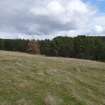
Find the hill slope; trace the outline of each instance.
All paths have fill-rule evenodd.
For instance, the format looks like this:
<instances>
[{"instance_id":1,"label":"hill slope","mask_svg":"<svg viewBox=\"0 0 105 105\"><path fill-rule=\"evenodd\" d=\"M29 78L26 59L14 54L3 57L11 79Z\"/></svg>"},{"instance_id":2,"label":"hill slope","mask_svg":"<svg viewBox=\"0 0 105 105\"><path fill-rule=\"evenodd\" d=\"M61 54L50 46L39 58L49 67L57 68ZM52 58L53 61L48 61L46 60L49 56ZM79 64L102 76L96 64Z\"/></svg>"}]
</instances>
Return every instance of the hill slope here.
<instances>
[{"instance_id":1,"label":"hill slope","mask_svg":"<svg viewBox=\"0 0 105 105\"><path fill-rule=\"evenodd\" d=\"M105 105L105 63L95 62L96 61L81 60L75 59L57 58L53 58L41 56L38 56L30 55L22 53L8 52L0 51L0 105Z\"/></svg>"}]
</instances>

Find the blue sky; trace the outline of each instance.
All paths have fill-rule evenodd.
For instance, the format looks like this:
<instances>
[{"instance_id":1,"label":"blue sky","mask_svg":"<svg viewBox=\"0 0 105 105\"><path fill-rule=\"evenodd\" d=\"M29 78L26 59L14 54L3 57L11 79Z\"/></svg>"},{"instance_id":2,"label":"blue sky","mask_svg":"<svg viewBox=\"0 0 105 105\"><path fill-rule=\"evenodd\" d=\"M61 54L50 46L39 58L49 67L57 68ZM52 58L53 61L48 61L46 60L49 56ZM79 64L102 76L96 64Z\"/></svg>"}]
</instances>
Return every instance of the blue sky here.
<instances>
[{"instance_id":1,"label":"blue sky","mask_svg":"<svg viewBox=\"0 0 105 105\"><path fill-rule=\"evenodd\" d=\"M105 35L105 0L0 0L0 38L20 38L33 39L31 38L39 39L52 38L60 35L63 36L67 35L70 36L75 36L84 34L89 35Z\"/></svg>"},{"instance_id":2,"label":"blue sky","mask_svg":"<svg viewBox=\"0 0 105 105\"><path fill-rule=\"evenodd\" d=\"M89 0L88 2L92 5L97 7L99 10L99 11L103 13L104 11L105 13L105 0ZM86 0L86 1L87 1L88 0Z\"/></svg>"}]
</instances>

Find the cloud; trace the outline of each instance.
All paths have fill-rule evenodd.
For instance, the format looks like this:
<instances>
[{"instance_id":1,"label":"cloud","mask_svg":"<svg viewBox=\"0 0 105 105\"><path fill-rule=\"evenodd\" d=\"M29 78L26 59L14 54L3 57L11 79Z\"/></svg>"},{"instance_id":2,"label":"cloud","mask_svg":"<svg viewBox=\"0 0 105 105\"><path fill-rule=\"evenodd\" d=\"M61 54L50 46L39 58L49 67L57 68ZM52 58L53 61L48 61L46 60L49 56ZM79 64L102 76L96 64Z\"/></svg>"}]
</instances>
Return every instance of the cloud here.
<instances>
[{"instance_id":1,"label":"cloud","mask_svg":"<svg viewBox=\"0 0 105 105\"><path fill-rule=\"evenodd\" d=\"M27 0L1 0L0 3L0 31L2 34L3 35L0 34L0 37L17 38L52 38L56 36L57 35L72 35L70 36L81 34L97 34L99 35L104 34L105 26L105 15L101 14L98 10L98 8L92 7L94 6L88 4L87 2L83 2L82 0L52 0Z\"/></svg>"}]
</instances>

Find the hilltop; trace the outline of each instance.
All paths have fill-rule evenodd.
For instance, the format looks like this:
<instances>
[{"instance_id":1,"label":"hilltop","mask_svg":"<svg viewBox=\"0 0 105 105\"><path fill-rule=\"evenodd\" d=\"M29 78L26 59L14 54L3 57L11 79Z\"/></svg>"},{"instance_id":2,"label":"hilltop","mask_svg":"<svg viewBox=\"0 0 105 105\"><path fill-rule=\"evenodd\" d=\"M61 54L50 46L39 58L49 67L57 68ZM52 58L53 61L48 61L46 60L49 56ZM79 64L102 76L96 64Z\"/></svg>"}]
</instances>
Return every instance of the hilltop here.
<instances>
[{"instance_id":1,"label":"hilltop","mask_svg":"<svg viewBox=\"0 0 105 105\"><path fill-rule=\"evenodd\" d=\"M14 52L10 52L0 51L0 105L105 105L105 63L98 62L94 61L66 58L48 57L37 55L31 55L23 53Z\"/></svg>"}]
</instances>

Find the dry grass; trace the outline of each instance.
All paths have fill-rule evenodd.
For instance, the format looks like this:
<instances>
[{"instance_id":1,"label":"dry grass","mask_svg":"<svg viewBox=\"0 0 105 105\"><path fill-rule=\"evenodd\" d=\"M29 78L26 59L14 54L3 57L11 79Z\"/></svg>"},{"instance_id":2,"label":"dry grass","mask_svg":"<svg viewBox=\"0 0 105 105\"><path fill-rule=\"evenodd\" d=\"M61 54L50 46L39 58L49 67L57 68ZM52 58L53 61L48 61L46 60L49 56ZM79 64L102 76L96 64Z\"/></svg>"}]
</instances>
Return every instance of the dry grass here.
<instances>
[{"instance_id":1,"label":"dry grass","mask_svg":"<svg viewBox=\"0 0 105 105\"><path fill-rule=\"evenodd\" d=\"M46 57L37 55L31 55L23 53L14 52L10 52L0 51L0 105L105 105L105 63L98 62L94 61L84 60L74 59L50 57Z\"/></svg>"}]
</instances>

